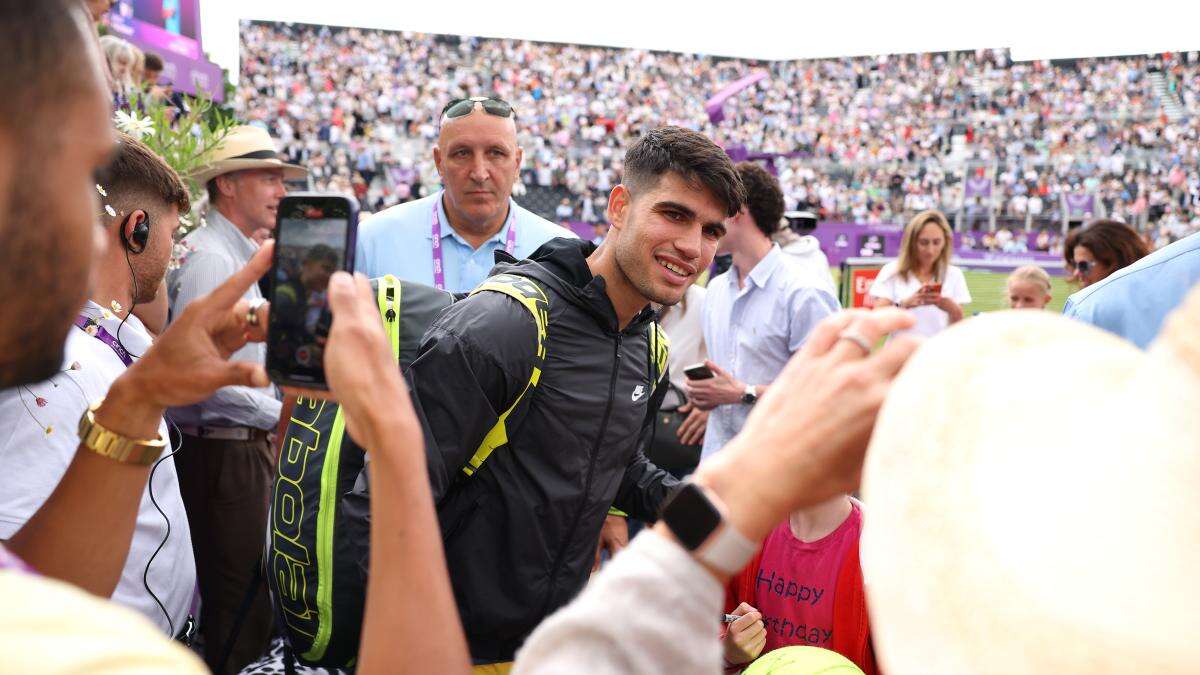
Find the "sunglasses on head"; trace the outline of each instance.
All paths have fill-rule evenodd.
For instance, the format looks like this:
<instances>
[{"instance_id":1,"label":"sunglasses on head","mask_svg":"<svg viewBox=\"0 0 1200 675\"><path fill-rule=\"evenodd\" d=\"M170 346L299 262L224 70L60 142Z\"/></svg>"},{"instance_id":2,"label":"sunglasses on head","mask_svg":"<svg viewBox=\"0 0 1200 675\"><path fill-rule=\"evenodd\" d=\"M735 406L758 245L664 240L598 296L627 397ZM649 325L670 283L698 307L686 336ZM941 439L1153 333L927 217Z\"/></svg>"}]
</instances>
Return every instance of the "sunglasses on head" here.
<instances>
[{"instance_id":1,"label":"sunglasses on head","mask_svg":"<svg viewBox=\"0 0 1200 675\"><path fill-rule=\"evenodd\" d=\"M455 99L446 104L442 112L443 117L450 118L455 118L468 115L475 109L475 104L480 103L486 113L503 118L514 117L514 111L510 103L498 98L477 96L475 97Z\"/></svg>"}]
</instances>

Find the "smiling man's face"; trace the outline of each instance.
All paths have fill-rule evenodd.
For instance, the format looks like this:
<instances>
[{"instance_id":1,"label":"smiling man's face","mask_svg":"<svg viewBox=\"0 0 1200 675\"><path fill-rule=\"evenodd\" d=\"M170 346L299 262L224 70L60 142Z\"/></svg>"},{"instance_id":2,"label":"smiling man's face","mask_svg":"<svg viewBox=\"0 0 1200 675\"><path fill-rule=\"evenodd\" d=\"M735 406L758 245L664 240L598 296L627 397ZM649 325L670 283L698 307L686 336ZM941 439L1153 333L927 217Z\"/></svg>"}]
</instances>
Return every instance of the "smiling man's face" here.
<instances>
[{"instance_id":1,"label":"smiling man's face","mask_svg":"<svg viewBox=\"0 0 1200 675\"><path fill-rule=\"evenodd\" d=\"M468 222L459 224L478 229L505 216L513 186L518 176L523 154L517 144L514 120L486 113L477 105L475 110L468 115L443 120L437 145L434 149L434 160L445 187L446 207L452 218L464 219Z\"/></svg>"},{"instance_id":2,"label":"smiling man's face","mask_svg":"<svg viewBox=\"0 0 1200 675\"><path fill-rule=\"evenodd\" d=\"M619 236L613 240L616 265L647 301L669 306L678 303L698 276L711 265L720 240L725 234L726 207L704 187L686 180L676 173L670 172L661 176L657 183L632 194L624 184L615 188L610 199L609 216L612 227L619 230Z\"/></svg>"}]
</instances>

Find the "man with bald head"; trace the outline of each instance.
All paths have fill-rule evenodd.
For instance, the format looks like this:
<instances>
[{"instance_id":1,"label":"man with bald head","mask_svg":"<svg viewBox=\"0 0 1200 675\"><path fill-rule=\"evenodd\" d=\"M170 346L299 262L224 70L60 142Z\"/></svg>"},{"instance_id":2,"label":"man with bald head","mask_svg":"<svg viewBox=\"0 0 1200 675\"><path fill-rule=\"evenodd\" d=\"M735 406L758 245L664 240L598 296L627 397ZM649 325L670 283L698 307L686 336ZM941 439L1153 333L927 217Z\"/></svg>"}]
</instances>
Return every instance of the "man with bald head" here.
<instances>
[{"instance_id":1,"label":"man with bald head","mask_svg":"<svg viewBox=\"0 0 1200 675\"><path fill-rule=\"evenodd\" d=\"M384 210L362 224L357 238L356 269L373 278L387 274L457 293L470 291L487 277L494 264L494 251L501 248L518 259L523 259L553 237L575 237L569 231L518 206L510 196L523 160L523 150L517 145L514 109L506 102L493 96L451 100L443 109L438 140L432 154L444 188L436 194Z\"/></svg>"}]
</instances>

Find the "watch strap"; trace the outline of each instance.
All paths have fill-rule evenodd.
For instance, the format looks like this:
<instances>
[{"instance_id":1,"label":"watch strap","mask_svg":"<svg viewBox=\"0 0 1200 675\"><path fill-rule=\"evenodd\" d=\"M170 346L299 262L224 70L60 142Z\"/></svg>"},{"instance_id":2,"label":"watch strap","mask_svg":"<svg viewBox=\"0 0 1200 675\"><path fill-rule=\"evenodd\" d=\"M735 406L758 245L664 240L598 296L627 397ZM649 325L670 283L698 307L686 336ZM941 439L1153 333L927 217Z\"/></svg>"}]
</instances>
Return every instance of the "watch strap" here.
<instances>
[{"instance_id":1,"label":"watch strap","mask_svg":"<svg viewBox=\"0 0 1200 675\"><path fill-rule=\"evenodd\" d=\"M78 427L78 434L81 445L92 452L122 463L147 466L156 461L161 455L167 443L160 433L155 440L144 440L132 439L112 431L95 422L95 412L104 400L102 399L90 406L81 416Z\"/></svg>"},{"instance_id":2,"label":"watch strap","mask_svg":"<svg viewBox=\"0 0 1200 675\"><path fill-rule=\"evenodd\" d=\"M735 529L726 518L696 552L696 556L702 561L712 567L732 575L740 572L759 550L759 545L748 539Z\"/></svg>"}]
</instances>

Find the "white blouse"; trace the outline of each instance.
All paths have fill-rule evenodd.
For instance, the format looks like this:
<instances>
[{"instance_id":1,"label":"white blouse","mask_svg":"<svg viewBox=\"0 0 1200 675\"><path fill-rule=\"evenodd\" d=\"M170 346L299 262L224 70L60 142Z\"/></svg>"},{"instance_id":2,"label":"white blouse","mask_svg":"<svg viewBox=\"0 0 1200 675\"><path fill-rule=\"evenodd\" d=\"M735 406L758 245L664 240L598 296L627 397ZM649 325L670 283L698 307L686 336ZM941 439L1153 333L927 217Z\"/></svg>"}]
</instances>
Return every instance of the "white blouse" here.
<instances>
[{"instance_id":1,"label":"white blouse","mask_svg":"<svg viewBox=\"0 0 1200 675\"><path fill-rule=\"evenodd\" d=\"M890 262L881 269L869 292L870 297L887 299L895 305L915 294L924 285L915 274L901 275L897 273L897 262ZM932 305L924 305L908 309L916 318L916 324L910 329L896 332L897 335L913 335L929 337L945 329L949 324L949 316L944 310ZM969 304L972 300L963 273L959 268L952 265L947 268L945 278L942 284L942 296L950 298L960 305Z\"/></svg>"}]
</instances>

